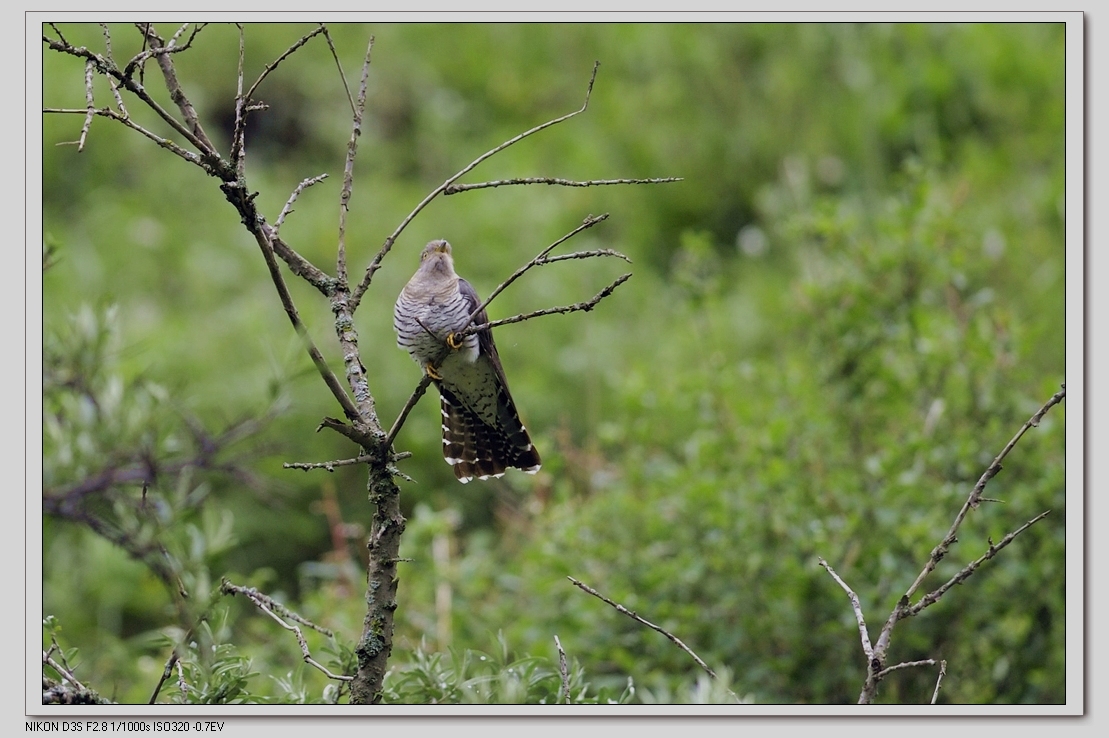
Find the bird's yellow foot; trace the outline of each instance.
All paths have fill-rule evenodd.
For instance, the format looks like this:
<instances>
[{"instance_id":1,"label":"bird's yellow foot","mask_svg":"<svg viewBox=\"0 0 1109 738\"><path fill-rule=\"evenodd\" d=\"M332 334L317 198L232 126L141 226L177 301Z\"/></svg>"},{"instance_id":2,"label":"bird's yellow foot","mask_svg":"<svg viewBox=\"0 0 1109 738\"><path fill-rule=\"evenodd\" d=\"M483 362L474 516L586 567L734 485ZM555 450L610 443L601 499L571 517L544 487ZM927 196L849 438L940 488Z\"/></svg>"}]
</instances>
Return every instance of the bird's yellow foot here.
<instances>
[{"instance_id":1,"label":"bird's yellow foot","mask_svg":"<svg viewBox=\"0 0 1109 738\"><path fill-rule=\"evenodd\" d=\"M449 347L453 350L459 350L463 345L464 338L459 336L456 332L452 332L447 335L446 341Z\"/></svg>"},{"instance_id":2,"label":"bird's yellow foot","mask_svg":"<svg viewBox=\"0 0 1109 738\"><path fill-rule=\"evenodd\" d=\"M428 376L432 379L437 381L442 380L442 376L437 372L435 367L431 363L427 363L425 366L425 370Z\"/></svg>"}]
</instances>

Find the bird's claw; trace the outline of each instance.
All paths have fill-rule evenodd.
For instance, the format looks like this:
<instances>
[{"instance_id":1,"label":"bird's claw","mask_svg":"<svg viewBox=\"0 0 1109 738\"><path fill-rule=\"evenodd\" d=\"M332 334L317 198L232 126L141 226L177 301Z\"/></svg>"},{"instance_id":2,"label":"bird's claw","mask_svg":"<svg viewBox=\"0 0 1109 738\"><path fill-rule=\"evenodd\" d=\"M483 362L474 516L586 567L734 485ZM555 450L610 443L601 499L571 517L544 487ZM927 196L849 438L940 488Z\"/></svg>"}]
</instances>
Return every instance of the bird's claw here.
<instances>
[{"instance_id":1,"label":"bird's claw","mask_svg":"<svg viewBox=\"0 0 1109 738\"><path fill-rule=\"evenodd\" d=\"M459 336L456 332L452 332L447 335L446 340L447 345L453 350L458 350L463 347L464 338Z\"/></svg>"},{"instance_id":2,"label":"bird's claw","mask_svg":"<svg viewBox=\"0 0 1109 738\"><path fill-rule=\"evenodd\" d=\"M429 377L433 380L439 381L442 380L442 376L438 373L432 363L427 363L425 366L425 371Z\"/></svg>"}]
</instances>

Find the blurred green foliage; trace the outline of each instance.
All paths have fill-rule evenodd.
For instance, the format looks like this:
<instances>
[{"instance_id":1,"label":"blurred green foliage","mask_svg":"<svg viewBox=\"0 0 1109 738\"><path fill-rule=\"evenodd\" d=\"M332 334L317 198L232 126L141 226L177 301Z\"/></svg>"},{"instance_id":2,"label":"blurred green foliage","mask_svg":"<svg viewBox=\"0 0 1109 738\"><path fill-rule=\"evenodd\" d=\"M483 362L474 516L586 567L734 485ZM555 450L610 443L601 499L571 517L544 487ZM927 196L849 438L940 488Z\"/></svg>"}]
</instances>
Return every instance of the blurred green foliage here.
<instances>
[{"instance_id":1,"label":"blurred green foliage","mask_svg":"<svg viewBox=\"0 0 1109 738\"><path fill-rule=\"evenodd\" d=\"M617 248L635 260L635 277L593 311L503 327L496 336L513 392L545 461L540 475L459 486L441 456L434 392L422 401L399 436L408 516L389 700L551 702L559 696L555 634L573 663L576 701L729 701L726 687L756 702L855 702L866 667L845 593L815 562L820 555L857 591L874 635L994 456L1064 380L1064 32L1057 24L833 24L338 25L330 28L349 83L355 85L369 35L376 38L346 243L355 275L425 194L478 155L525 129L580 107L594 59L602 62L587 112L500 153L462 181L544 176L576 179L683 176L681 184L573 189L538 185L441 196L404 231L357 314L362 354L381 416L391 422L420 376L391 333L391 307L427 239L448 237L460 271L485 295L513 270L591 213L613 216L564 248ZM58 263L44 273L44 332L86 336L66 345L77 378L107 364L116 391L151 378L173 405L215 428L281 406L248 460L258 487L227 477L153 484L151 499L184 501L199 482L204 504L178 509L173 525L193 526L196 548L171 550L184 571L206 572L200 602L221 575L259 588L340 635L336 644L306 632L314 654L341 670L362 624L361 537L370 519L363 475L355 466L307 473L281 470L281 462L350 458L350 442L313 429L337 409L289 327L255 246L212 180L121 125L94 119L84 152L57 143L78 138L81 115L44 115L43 224ZM986 493L1005 502L976 510L925 589L935 588L1004 535L1047 508L1052 512L955 592L894 630L891 660L947 659L940 701L956 703L1062 703L1065 699L1065 503L1062 405L1022 440ZM58 616L60 645L80 648L92 688L118 701L148 700L182 623L153 573L85 529L48 518L44 524L44 615ZM269 106L248 130L248 180L271 223L299 181L326 171L331 177L302 194L281 235L303 255L333 272L339 192L350 110L328 46L318 37L284 61L258 92ZM335 686L303 664L295 639L247 603L221 601L206 622L206 653L186 660L199 691L163 695L193 701L335 701ZM239 35L233 26L209 26L174 60L183 86L223 151L232 122ZM492 318L587 298L619 273L620 263L570 262L534 271L492 303ZM116 430L44 424L44 485L95 471L97 449L129 449L144 429L123 422ZM84 108L82 63L44 49L44 106ZM312 26L246 25L246 84ZM571 586L571 575L680 637L723 677L715 686L674 644ZM289 280L303 318L339 374L329 308L311 289ZM880 702L929 701L936 671L910 668L883 682ZM140 51L139 34L125 25L110 27L117 61ZM99 26L59 25L68 40L103 51ZM105 350L91 326L108 305L120 341ZM163 136L169 129L129 100L131 115ZM174 108L150 65L145 84L167 109ZM173 434L155 412L150 443ZM112 98L98 78L98 105Z\"/></svg>"}]
</instances>

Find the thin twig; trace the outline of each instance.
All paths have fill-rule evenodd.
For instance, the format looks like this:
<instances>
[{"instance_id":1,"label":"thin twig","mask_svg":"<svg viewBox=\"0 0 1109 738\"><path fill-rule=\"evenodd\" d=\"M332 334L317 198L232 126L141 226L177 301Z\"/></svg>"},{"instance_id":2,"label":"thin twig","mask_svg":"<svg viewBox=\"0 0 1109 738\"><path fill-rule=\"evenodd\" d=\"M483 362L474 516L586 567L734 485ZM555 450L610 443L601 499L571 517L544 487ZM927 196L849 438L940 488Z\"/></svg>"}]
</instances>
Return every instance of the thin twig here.
<instances>
[{"instance_id":1,"label":"thin twig","mask_svg":"<svg viewBox=\"0 0 1109 738\"><path fill-rule=\"evenodd\" d=\"M337 278L342 289L347 289L348 283L345 236L347 219L353 186L353 173L358 141L361 135L362 123L365 110L368 81L374 39L371 35L366 50L357 102L354 107L351 135L348 143L344 171L344 177L340 195L339 227L337 251Z\"/></svg>"},{"instance_id":2,"label":"thin twig","mask_svg":"<svg viewBox=\"0 0 1109 738\"><path fill-rule=\"evenodd\" d=\"M355 103L340 60L333 41L325 24L321 24L325 38L334 59L353 114L355 108Z\"/></svg>"},{"instance_id":3,"label":"thin twig","mask_svg":"<svg viewBox=\"0 0 1109 738\"><path fill-rule=\"evenodd\" d=\"M106 58L114 63L112 48L112 43L110 30L108 24L104 23L99 23L105 40L105 52Z\"/></svg>"},{"instance_id":4,"label":"thin twig","mask_svg":"<svg viewBox=\"0 0 1109 738\"><path fill-rule=\"evenodd\" d=\"M531 260L517 270L493 290L490 294L470 315L464 328L470 325L479 313L485 310L492 301L505 289L526 272L537 265L555 248L581 232L588 229L610 217L608 212L596 217L589 216L578 226L542 250Z\"/></svg>"},{"instance_id":5,"label":"thin twig","mask_svg":"<svg viewBox=\"0 0 1109 738\"><path fill-rule=\"evenodd\" d=\"M287 215L291 213L293 205L303 191L307 188L324 180L329 176L326 172L315 177L305 179L296 187L290 196L275 222L273 228L273 233L277 235Z\"/></svg>"},{"instance_id":6,"label":"thin twig","mask_svg":"<svg viewBox=\"0 0 1109 738\"><path fill-rule=\"evenodd\" d=\"M565 704L571 704L570 687L569 673L566 655L557 636L555 634L554 639L559 658L559 667L561 679L561 691Z\"/></svg>"},{"instance_id":7,"label":"thin twig","mask_svg":"<svg viewBox=\"0 0 1109 738\"><path fill-rule=\"evenodd\" d=\"M506 186L541 184L571 187L583 187L617 185L657 184L683 181L683 178L677 177L637 179L619 179L576 181L560 178L544 177L531 177L527 178L515 178L468 184L452 184L444 189L443 194L447 196L473 190Z\"/></svg>"},{"instance_id":8,"label":"thin twig","mask_svg":"<svg viewBox=\"0 0 1109 738\"><path fill-rule=\"evenodd\" d=\"M967 565L958 573L940 587L924 596L913 606L901 609L899 619L917 615L920 611L936 602L951 588L967 579L986 561L992 558L1016 538L1020 534L1039 521L1046 517L1050 511L1045 511L1015 530L1006 535L1001 541L996 544L990 543L986 553Z\"/></svg>"},{"instance_id":9,"label":"thin twig","mask_svg":"<svg viewBox=\"0 0 1109 738\"><path fill-rule=\"evenodd\" d=\"M94 65L91 60L86 60L85 69L86 107L87 112L78 143L78 152L83 151L86 138L94 116L95 108L93 89L93 77Z\"/></svg>"},{"instance_id":10,"label":"thin twig","mask_svg":"<svg viewBox=\"0 0 1109 738\"><path fill-rule=\"evenodd\" d=\"M385 241L381 249L368 266L361 282L352 295L352 309L356 308L369 285L375 272L379 269L382 261L391 249L397 238L414 218L433 200L459 179L490 157L528 137L545 129L570 119L584 112L587 108L599 66L599 62L595 62L583 104L578 110L548 121L524 132L485 152L445 181L422 200Z\"/></svg>"},{"instance_id":11,"label":"thin twig","mask_svg":"<svg viewBox=\"0 0 1109 738\"><path fill-rule=\"evenodd\" d=\"M301 650L303 660L323 673L329 678L341 681L353 681L354 677L347 675L336 675L313 658L300 628L287 622L283 618L288 618L320 632L330 638L334 636L333 632L314 623L291 611L275 600L253 588L243 587L234 584L223 578L220 591L227 594L242 594L252 601L256 606L272 618L285 629L294 633Z\"/></svg>"},{"instance_id":12,"label":"thin twig","mask_svg":"<svg viewBox=\"0 0 1109 738\"><path fill-rule=\"evenodd\" d=\"M159 146L170 151L181 158L203 168L207 168L203 159L193 152L184 149L170 140L161 137L133 122L126 112L118 113L108 107L94 110L95 115L119 121L129 128L138 132L153 141ZM52 108L43 108L44 113L87 115L88 109Z\"/></svg>"},{"instance_id":13,"label":"thin twig","mask_svg":"<svg viewBox=\"0 0 1109 738\"><path fill-rule=\"evenodd\" d=\"M48 24L51 28L58 36L61 43L67 46L71 46L59 29L56 24L52 22ZM46 38L44 35L44 39Z\"/></svg>"},{"instance_id":14,"label":"thin twig","mask_svg":"<svg viewBox=\"0 0 1109 738\"><path fill-rule=\"evenodd\" d=\"M361 455L355 458L331 461L310 463L303 462L291 463L283 463L283 468L288 469L298 469L306 471L314 469L325 469L329 472L333 472L336 467L340 467L368 463L372 457L365 455Z\"/></svg>"},{"instance_id":15,"label":"thin twig","mask_svg":"<svg viewBox=\"0 0 1109 738\"><path fill-rule=\"evenodd\" d=\"M204 154L215 155L216 151L200 123L198 114L184 93L177 78L171 54L176 51L184 51L191 43L192 37L185 46L174 48L177 40L188 24L181 27L167 45L154 31L153 24L144 24L145 34L149 41L171 98L180 111L199 148ZM199 24L194 31L193 37L204 26Z\"/></svg>"},{"instance_id":16,"label":"thin twig","mask_svg":"<svg viewBox=\"0 0 1109 738\"><path fill-rule=\"evenodd\" d=\"M405 405L391 427L385 439L385 448L390 448L398 433L411 411L426 391L432 380L429 374L424 373L421 378L417 386L413 391Z\"/></svg>"},{"instance_id":17,"label":"thin twig","mask_svg":"<svg viewBox=\"0 0 1109 738\"><path fill-rule=\"evenodd\" d=\"M675 636L664 629L642 618L632 611L604 596L594 589L572 577L567 577L575 586L605 602L623 614L663 635L693 658L696 663L715 680L717 677L716 673L693 651Z\"/></svg>"},{"instance_id":18,"label":"thin twig","mask_svg":"<svg viewBox=\"0 0 1109 738\"><path fill-rule=\"evenodd\" d=\"M111 77L107 77L108 84L116 103L120 113L125 117L129 115L126 109L124 102L120 93L117 81Z\"/></svg>"},{"instance_id":19,"label":"thin twig","mask_svg":"<svg viewBox=\"0 0 1109 738\"><path fill-rule=\"evenodd\" d=\"M542 309L478 325L473 325L462 331L456 332L456 336L460 337L501 326L525 321L534 318L554 314L565 314L580 311L590 311L603 299L611 295L616 288L631 278L632 273L625 273L589 300L569 305Z\"/></svg>"},{"instance_id":20,"label":"thin twig","mask_svg":"<svg viewBox=\"0 0 1109 738\"><path fill-rule=\"evenodd\" d=\"M235 168L238 181L242 183L245 179L246 156L245 151L245 135L248 99L243 95L245 60L245 30L242 24L235 24L238 31L238 51L236 77L235 114L230 155L230 159Z\"/></svg>"},{"instance_id":21,"label":"thin twig","mask_svg":"<svg viewBox=\"0 0 1109 738\"><path fill-rule=\"evenodd\" d=\"M1051 397L1020 429L997 456L979 479L954 521L949 531L942 541L932 552L927 564L906 592L905 597L911 598L923 581L936 567L956 538L956 533L970 510L977 508L983 491L986 485L1002 468L1001 463L1028 429L1037 426L1042 418L1050 408L1062 401L1065 397L1066 392L1064 383L1060 390Z\"/></svg>"},{"instance_id":22,"label":"thin twig","mask_svg":"<svg viewBox=\"0 0 1109 738\"><path fill-rule=\"evenodd\" d=\"M858 596L831 567L823 558L818 557L819 565L825 569L847 594L856 617L861 639L862 646L868 662L873 658L873 650Z\"/></svg>"},{"instance_id":23,"label":"thin twig","mask_svg":"<svg viewBox=\"0 0 1109 738\"><path fill-rule=\"evenodd\" d=\"M324 31L324 27L321 23L316 29L302 37L276 59L272 62L266 65L263 71L249 89L245 97L248 101L252 100L255 92L269 74L273 72L279 64L290 56L301 47L305 45L310 39Z\"/></svg>"},{"instance_id":24,"label":"thin twig","mask_svg":"<svg viewBox=\"0 0 1109 738\"><path fill-rule=\"evenodd\" d=\"M936 690L932 692L932 704L936 705L936 698L939 697L939 685L944 684L944 677L947 673L947 660L945 659L939 662L939 675L936 679Z\"/></svg>"},{"instance_id":25,"label":"thin twig","mask_svg":"<svg viewBox=\"0 0 1109 738\"><path fill-rule=\"evenodd\" d=\"M319 373L344 411L347 417L353 420L360 417L358 409L341 385L312 340L300 317L274 257L274 250L269 242L259 236L258 241L283 306L298 335L301 339Z\"/></svg>"},{"instance_id":26,"label":"thin twig","mask_svg":"<svg viewBox=\"0 0 1109 738\"><path fill-rule=\"evenodd\" d=\"M581 251L555 256L549 256L542 259L538 265L544 265L567 260L592 258L597 257L610 256L622 259L628 263L632 263L631 259L622 253L612 249L596 249L594 250Z\"/></svg>"},{"instance_id":27,"label":"thin twig","mask_svg":"<svg viewBox=\"0 0 1109 738\"><path fill-rule=\"evenodd\" d=\"M882 678L895 671L907 668L922 666L931 666L935 665L935 661L931 659L908 662L903 662L884 669L877 673L877 677Z\"/></svg>"},{"instance_id":28,"label":"thin twig","mask_svg":"<svg viewBox=\"0 0 1109 738\"><path fill-rule=\"evenodd\" d=\"M70 670L53 659L47 651L42 651L42 662L48 665L56 671L64 680L69 682L75 686L79 691L88 689L74 676Z\"/></svg>"}]
</instances>

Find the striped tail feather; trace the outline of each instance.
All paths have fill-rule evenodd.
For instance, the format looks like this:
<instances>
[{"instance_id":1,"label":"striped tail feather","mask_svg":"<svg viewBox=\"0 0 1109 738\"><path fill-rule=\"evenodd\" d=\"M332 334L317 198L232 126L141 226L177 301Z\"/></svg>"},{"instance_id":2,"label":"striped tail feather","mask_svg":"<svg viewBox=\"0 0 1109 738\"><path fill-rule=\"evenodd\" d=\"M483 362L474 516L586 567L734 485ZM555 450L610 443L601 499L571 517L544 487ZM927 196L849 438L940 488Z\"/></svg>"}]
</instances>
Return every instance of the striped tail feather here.
<instances>
[{"instance_id":1,"label":"striped tail feather","mask_svg":"<svg viewBox=\"0 0 1109 738\"><path fill-rule=\"evenodd\" d=\"M541 463L540 457L509 399L509 405L511 430L495 427L482 420L477 414L461 403L453 393L438 383L441 401L444 459L451 465L458 480L464 484L475 478L501 477L509 466L533 474L539 470Z\"/></svg>"}]
</instances>

